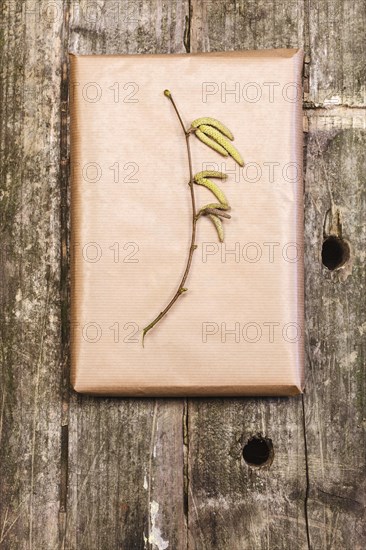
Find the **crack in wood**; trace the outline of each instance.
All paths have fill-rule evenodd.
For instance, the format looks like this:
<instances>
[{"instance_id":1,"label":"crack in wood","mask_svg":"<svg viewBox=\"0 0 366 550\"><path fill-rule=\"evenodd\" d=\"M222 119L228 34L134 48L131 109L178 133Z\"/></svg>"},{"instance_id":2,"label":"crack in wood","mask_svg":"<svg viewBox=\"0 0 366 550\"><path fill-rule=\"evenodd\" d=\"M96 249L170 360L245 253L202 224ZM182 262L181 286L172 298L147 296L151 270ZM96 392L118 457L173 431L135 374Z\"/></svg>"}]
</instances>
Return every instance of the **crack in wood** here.
<instances>
[{"instance_id":1,"label":"crack in wood","mask_svg":"<svg viewBox=\"0 0 366 550\"><path fill-rule=\"evenodd\" d=\"M307 439L306 428L305 407L305 403L304 392L301 396L302 402L302 415L303 431L304 445L305 465L306 481L306 485L304 503L304 512L306 532L306 536L307 540L308 550L311 550L310 530L309 525L308 509L308 505L310 486L309 463L308 458L308 454Z\"/></svg>"},{"instance_id":2,"label":"crack in wood","mask_svg":"<svg viewBox=\"0 0 366 550\"><path fill-rule=\"evenodd\" d=\"M191 29L192 11L192 7L191 0L188 0L188 15L185 16L185 26L183 40L184 46L187 54L191 52Z\"/></svg>"}]
</instances>

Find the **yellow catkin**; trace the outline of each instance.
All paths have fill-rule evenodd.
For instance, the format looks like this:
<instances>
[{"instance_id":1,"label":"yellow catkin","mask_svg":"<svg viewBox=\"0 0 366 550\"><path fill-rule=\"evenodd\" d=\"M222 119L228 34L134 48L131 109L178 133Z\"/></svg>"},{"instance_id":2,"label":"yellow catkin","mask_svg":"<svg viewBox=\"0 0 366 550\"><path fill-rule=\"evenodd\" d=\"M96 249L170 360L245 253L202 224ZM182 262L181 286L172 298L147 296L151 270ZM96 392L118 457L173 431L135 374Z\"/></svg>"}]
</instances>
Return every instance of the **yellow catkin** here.
<instances>
[{"instance_id":1,"label":"yellow catkin","mask_svg":"<svg viewBox=\"0 0 366 550\"><path fill-rule=\"evenodd\" d=\"M228 153L226 149L220 145L215 141L199 130L196 130L195 134L200 141L201 141L225 157L228 157Z\"/></svg>"},{"instance_id":2,"label":"yellow catkin","mask_svg":"<svg viewBox=\"0 0 366 550\"><path fill-rule=\"evenodd\" d=\"M205 118L201 118L194 120L191 127L198 128L202 125L208 125L214 127L231 140L235 139L231 131L223 124L219 121L213 118L209 117L203 117Z\"/></svg>"},{"instance_id":3,"label":"yellow catkin","mask_svg":"<svg viewBox=\"0 0 366 550\"><path fill-rule=\"evenodd\" d=\"M233 158L240 166L244 166L244 162L240 154L227 138L222 135L219 131L212 127L207 125L201 125L200 130L205 134L213 139L230 154Z\"/></svg>"},{"instance_id":4,"label":"yellow catkin","mask_svg":"<svg viewBox=\"0 0 366 550\"><path fill-rule=\"evenodd\" d=\"M195 176L194 180L196 184L204 186L207 188L215 195L219 202L223 205L228 205L228 203L227 199L225 195L222 191L215 183L210 180L206 178L198 178L197 180Z\"/></svg>"},{"instance_id":5,"label":"yellow catkin","mask_svg":"<svg viewBox=\"0 0 366 550\"><path fill-rule=\"evenodd\" d=\"M211 177L221 179L223 180L228 178L227 174L221 172L215 171L203 171L195 175L196 178L206 178Z\"/></svg>"},{"instance_id":6,"label":"yellow catkin","mask_svg":"<svg viewBox=\"0 0 366 550\"><path fill-rule=\"evenodd\" d=\"M220 218L212 214L211 213L208 217L210 218L214 225L216 229L220 242L224 242L224 229L221 221Z\"/></svg>"}]
</instances>

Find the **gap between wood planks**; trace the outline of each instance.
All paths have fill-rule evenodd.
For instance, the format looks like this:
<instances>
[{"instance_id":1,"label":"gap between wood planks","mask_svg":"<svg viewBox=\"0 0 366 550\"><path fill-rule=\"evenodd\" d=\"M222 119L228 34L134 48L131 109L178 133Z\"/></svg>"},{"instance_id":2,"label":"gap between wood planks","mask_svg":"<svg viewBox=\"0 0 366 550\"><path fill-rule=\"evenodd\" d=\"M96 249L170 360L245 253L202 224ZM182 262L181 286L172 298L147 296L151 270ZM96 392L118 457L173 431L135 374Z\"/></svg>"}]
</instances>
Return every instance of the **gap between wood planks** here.
<instances>
[{"instance_id":1,"label":"gap between wood planks","mask_svg":"<svg viewBox=\"0 0 366 550\"><path fill-rule=\"evenodd\" d=\"M59 530L60 549L65 548L67 521L68 461L69 429L69 405L70 401L69 378L70 374L69 335L69 305L70 301L69 290L69 234L68 211L69 167L68 132L68 102L69 98L68 83L69 76L68 71L68 53L70 6L68 1L65 6L61 40L63 51L60 97L61 105L60 136L60 182L61 204L60 215L61 237L61 275L60 279L61 311L61 357L62 371L61 390L62 396L61 409L61 453L60 460L61 464L60 485Z\"/></svg>"}]
</instances>

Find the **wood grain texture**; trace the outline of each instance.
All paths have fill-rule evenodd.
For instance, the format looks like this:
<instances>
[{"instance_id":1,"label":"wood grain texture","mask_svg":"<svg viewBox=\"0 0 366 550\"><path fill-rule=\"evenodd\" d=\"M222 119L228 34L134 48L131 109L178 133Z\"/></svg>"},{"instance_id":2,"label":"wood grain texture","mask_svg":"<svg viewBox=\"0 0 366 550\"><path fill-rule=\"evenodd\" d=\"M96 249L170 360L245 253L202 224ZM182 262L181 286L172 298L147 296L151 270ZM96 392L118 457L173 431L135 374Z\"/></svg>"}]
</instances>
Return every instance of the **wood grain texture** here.
<instances>
[{"instance_id":1,"label":"wood grain texture","mask_svg":"<svg viewBox=\"0 0 366 550\"><path fill-rule=\"evenodd\" d=\"M366 539L365 518L366 503L365 384L365 287L366 279L364 266L366 234L366 164L364 152L366 141L366 128L358 128L359 118L352 120L352 115L333 118L330 113L326 124L320 124L316 117L310 117L307 163L306 194L306 235L307 341L308 367L306 406L306 416L310 478L309 517L311 537L313 548L364 548ZM321 264L320 254L326 226L325 237L330 234L341 236L351 245L351 261L339 271L331 272ZM325 217L330 208L335 222L331 231Z\"/></svg>"},{"instance_id":2,"label":"wood grain texture","mask_svg":"<svg viewBox=\"0 0 366 550\"><path fill-rule=\"evenodd\" d=\"M275 0L271 2L264 0L255 1L251 0L222 0L218 2L214 0L192 0L191 43L191 51L210 51L271 48L283 48L304 47L305 39L305 4L300 0Z\"/></svg>"},{"instance_id":3,"label":"wood grain texture","mask_svg":"<svg viewBox=\"0 0 366 550\"><path fill-rule=\"evenodd\" d=\"M58 178L59 166L60 99L62 14L63 3L59 1L60 14L41 15L37 1L2 3L1 12L2 41L1 46L1 247L1 339L2 359L1 380L0 461L1 467L0 496L0 548L50 549L58 544L59 485L60 481L60 424L61 408L60 375L60 195Z\"/></svg>"},{"instance_id":4,"label":"wood grain texture","mask_svg":"<svg viewBox=\"0 0 366 550\"><path fill-rule=\"evenodd\" d=\"M235 550L249 550L297 548L306 548L306 535L304 513L305 483L305 457L303 443L301 397L294 398L190 400L189 411L189 548L200 550L204 549L229 548ZM251 467L244 462L242 454L243 447L250 437L256 433L271 438L274 446L274 460L271 467Z\"/></svg>"},{"instance_id":5,"label":"wood grain texture","mask_svg":"<svg viewBox=\"0 0 366 550\"><path fill-rule=\"evenodd\" d=\"M366 23L366 12L364 0L333 0L331 1L309 2L308 10L309 28L309 53L311 57L310 74L311 89L309 99L316 105L339 105L366 106L366 66L364 62L366 51L365 29Z\"/></svg>"},{"instance_id":6,"label":"wood grain texture","mask_svg":"<svg viewBox=\"0 0 366 550\"><path fill-rule=\"evenodd\" d=\"M82 549L126 548L131 549L154 548L159 547L186 548L186 535L183 492L183 445L182 400L122 399L110 399L79 396L72 399L70 415L70 430L69 486L65 548Z\"/></svg>"},{"instance_id":7,"label":"wood grain texture","mask_svg":"<svg viewBox=\"0 0 366 550\"><path fill-rule=\"evenodd\" d=\"M365 146L366 142L364 40L365 12L363 0L318 2L295 0L170 0L44 0L3 0L1 8L1 181L1 323L2 357L0 404L0 549L155 550L240 550L360 550L366 547L365 516L365 331ZM304 399L135 399L95 398L76 394L69 389L68 342L69 281L68 270L69 201L68 90L67 53L128 53L204 51L303 46L307 54L305 73L306 125L306 326L307 375ZM352 260L341 269L332 273L321 264L321 246L329 231L349 241ZM264 468L249 467L241 455L247 439L258 433L273 439L274 463Z\"/></svg>"},{"instance_id":8,"label":"wood grain texture","mask_svg":"<svg viewBox=\"0 0 366 550\"><path fill-rule=\"evenodd\" d=\"M96 2L91 0L73 0L70 6L70 51L77 53L101 54L116 53L180 53L185 52L184 41L185 37L186 21L189 11L188 1L150 0L127 0L123 2L112 0L105 0Z\"/></svg>"}]
</instances>

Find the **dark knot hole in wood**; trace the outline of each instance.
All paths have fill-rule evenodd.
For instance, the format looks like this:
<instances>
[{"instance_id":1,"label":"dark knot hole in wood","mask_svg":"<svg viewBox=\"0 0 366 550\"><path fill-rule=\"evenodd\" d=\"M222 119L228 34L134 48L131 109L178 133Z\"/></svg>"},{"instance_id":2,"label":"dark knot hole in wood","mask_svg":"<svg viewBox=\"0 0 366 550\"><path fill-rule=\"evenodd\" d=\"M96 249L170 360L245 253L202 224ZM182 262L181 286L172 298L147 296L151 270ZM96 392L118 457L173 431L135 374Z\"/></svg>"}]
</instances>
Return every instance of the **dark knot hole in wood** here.
<instances>
[{"instance_id":1,"label":"dark knot hole in wood","mask_svg":"<svg viewBox=\"0 0 366 550\"><path fill-rule=\"evenodd\" d=\"M251 466L257 467L268 466L272 464L274 457L274 450L272 440L268 438L265 438L259 435L257 435L250 438L246 444L243 449L243 457L246 463Z\"/></svg>"},{"instance_id":2,"label":"dark knot hole in wood","mask_svg":"<svg viewBox=\"0 0 366 550\"><path fill-rule=\"evenodd\" d=\"M348 244L345 240L340 238L336 236L329 236L324 240L322 248L322 264L332 271L344 266L350 258L350 248Z\"/></svg>"}]
</instances>

